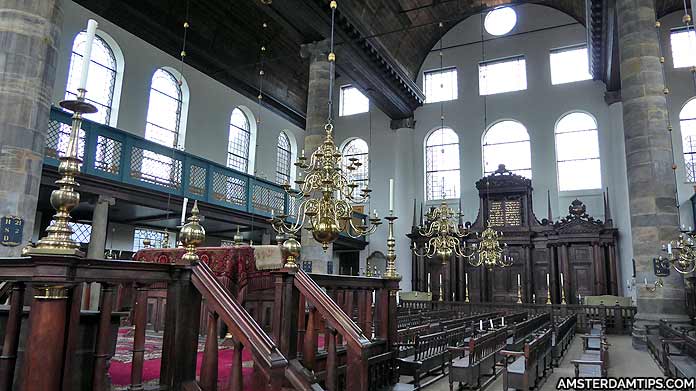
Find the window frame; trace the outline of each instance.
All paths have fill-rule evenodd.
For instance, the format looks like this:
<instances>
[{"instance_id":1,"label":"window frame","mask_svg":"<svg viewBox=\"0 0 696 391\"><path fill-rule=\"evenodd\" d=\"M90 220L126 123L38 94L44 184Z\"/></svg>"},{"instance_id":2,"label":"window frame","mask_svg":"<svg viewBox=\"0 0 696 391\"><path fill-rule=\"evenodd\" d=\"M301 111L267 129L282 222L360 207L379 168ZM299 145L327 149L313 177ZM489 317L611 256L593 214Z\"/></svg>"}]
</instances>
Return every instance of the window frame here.
<instances>
[{"instance_id":1,"label":"window frame","mask_svg":"<svg viewBox=\"0 0 696 391\"><path fill-rule=\"evenodd\" d=\"M483 61L478 62L478 76L479 92L479 96L487 96L496 95L521 91L525 91L529 88L528 83L526 61L526 54L519 54L521 55L516 55L499 58ZM495 92L491 93L491 92L484 94L482 90L482 82L481 72L482 66L484 67L497 64L511 62L520 60L524 61L524 88L518 89Z\"/></svg>"},{"instance_id":2,"label":"window frame","mask_svg":"<svg viewBox=\"0 0 696 391\"><path fill-rule=\"evenodd\" d=\"M554 142L556 166L558 191L563 193L576 192L584 192L588 191L599 190L603 188L602 162L601 157L601 151L599 139L599 125L595 116L588 112L580 110L574 110L562 114L557 120L554 126ZM599 164L599 183L598 187L571 189L565 189L561 188L561 180L560 163L579 161L593 161L596 160ZM595 134L597 144L596 157L586 157L582 158L561 160L559 157L558 140L558 134L582 133L580 132L594 132ZM566 131L559 133L558 126L564 118L573 114L580 114L588 116L593 122L596 128L590 129L585 129Z\"/></svg>"},{"instance_id":3,"label":"window frame","mask_svg":"<svg viewBox=\"0 0 696 391\"><path fill-rule=\"evenodd\" d=\"M182 86L183 82L180 85L178 77L166 67L161 67L156 69L151 78L150 89L149 88L150 93L148 101L148 108L146 114L146 127L145 138L156 143L147 134L147 125L150 125L159 129L173 133L174 137L173 145L169 145L159 144L169 148L177 148L182 144L181 137L182 114L184 103L184 94ZM148 120L151 100L151 95L153 91L167 97L177 103L176 116L175 123L176 125L174 130L166 128L151 122ZM173 81L177 91L178 97L174 97L153 87L153 82L156 74L160 71L166 73Z\"/></svg>"},{"instance_id":4,"label":"window frame","mask_svg":"<svg viewBox=\"0 0 696 391\"><path fill-rule=\"evenodd\" d=\"M590 58L589 47L585 42L577 44L561 47L549 50L549 65L551 85L553 86L579 82L590 80L593 80L593 76L591 71L590 62ZM584 48L587 54L587 71L590 78L569 81L565 81L557 83L554 83L553 72L553 65L552 58L553 54L561 53L565 52L578 50Z\"/></svg>"},{"instance_id":5,"label":"window frame","mask_svg":"<svg viewBox=\"0 0 696 391\"><path fill-rule=\"evenodd\" d=\"M163 229L156 229L145 227L141 227L135 226L133 232L133 243L132 248L134 253L146 247L142 247L142 242L144 238L140 238L140 246L136 246L136 239L137 241L136 235L138 231L143 231L154 232L162 235L162 241L164 238L164 234L167 233L169 234L169 247L167 248L172 248L172 245L176 245L177 241L176 234L175 232L168 232ZM155 245L155 242L151 243L151 248L160 248ZM159 245L161 246L161 240Z\"/></svg>"},{"instance_id":6,"label":"window frame","mask_svg":"<svg viewBox=\"0 0 696 391\"><path fill-rule=\"evenodd\" d=\"M427 133L427 134L423 141L424 155L424 188L425 193L424 195L426 202L433 202L437 201L457 199L461 197L461 169L460 144L460 136L453 128L446 126L438 126ZM439 170L428 170L428 157L429 149L447 146L451 145L456 145L457 155L457 169ZM457 172L457 176L459 184L456 193L453 197L442 197L441 194L435 197L434 189L432 193L433 197L431 197L431 190L429 186L428 178L429 174L440 172ZM435 133L442 129L448 129L452 131L457 138L457 142L455 143L428 145L428 141Z\"/></svg>"},{"instance_id":7,"label":"window frame","mask_svg":"<svg viewBox=\"0 0 696 391\"><path fill-rule=\"evenodd\" d=\"M363 139L359 137L352 137L345 140L341 146L340 149L342 156L342 168L346 166L348 159L352 157L359 157L364 156L364 159L361 159L362 165L360 169L364 171L364 177L356 180L357 170L353 171L343 170L345 176L348 181L356 183L358 186L353 189L353 197L359 198L361 189L369 187L370 169L370 145ZM360 141L365 144L367 149L365 152L357 153L347 153L347 150L352 143Z\"/></svg>"},{"instance_id":8,"label":"window frame","mask_svg":"<svg viewBox=\"0 0 696 391\"><path fill-rule=\"evenodd\" d=\"M487 12L485 17L483 19L483 28L485 32L489 35L493 37L501 37L505 36L509 34L517 27L519 19L517 13L514 8L512 4L508 4L506 5L502 5L495 8ZM486 25L488 21L489 16L495 12L503 9L507 9L511 10L514 14L515 18L514 22L510 28L506 32L499 34L495 34L490 31Z\"/></svg>"},{"instance_id":9,"label":"window frame","mask_svg":"<svg viewBox=\"0 0 696 391\"><path fill-rule=\"evenodd\" d=\"M340 87L339 96L339 117L349 116L367 113L370 111L370 99L364 94L356 87L351 84L347 84ZM347 114L345 112L345 107L346 107L344 94L346 90L351 90L349 89L353 89L362 95L367 101L367 108L363 111L357 111L351 112Z\"/></svg>"},{"instance_id":10,"label":"window frame","mask_svg":"<svg viewBox=\"0 0 696 391\"><path fill-rule=\"evenodd\" d=\"M292 171L293 145L291 140L286 131L282 130L278 136L276 148L276 183L282 185L286 182L292 186ZM285 163L287 165L286 170L287 172L282 171L281 162L281 151L287 155L283 158L287 159ZM281 138L287 141L287 149L283 148L280 144Z\"/></svg>"},{"instance_id":11,"label":"window frame","mask_svg":"<svg viewBox=\"0 0 696 391\"><path fill-rule=\"evenodd\" d=\"M459 99L458 90L459 92L458 83L459 85L458 70L456 66L450 66L444 67L431 69L423 71L423 91L426 96L424 102L425 104L445 102L455 101ZM453 85L454 91L454 96L448 99L434 100L429 100L427 94L427 85L428 75L433 74L439 74L454 71L454 81Z\"/></svg>"},{"instance_id":12,"label":"window frame","mask_svg":"<svg viewBox=\"0 0 696 391\"><path fill-rule=\"evenodd\" d=\"M248 173L250 165L250 154L252 138L252 122L246 111L241 108L241 106L237 106L231 112L228 123L228 138L226 160L226 166L244 173ZM246 156L242 156L237 153L232 151L232 136L233 126L238 131L246 133L246 140L247 144L246 149ZM240 127L232 121L235 111L239 111L243 116L246 122L247 129ZM232 166L231 157L234 157L243 161L245 166L243 170Z\"/></svg>"},{"instance_id":13,"label":"window frame","mask_svg":"<svg viewBox=\"0 0 696 391\"><path fill-rule=\"evenodd\" d=\"M672 69L685 69L690 70L691 68L696 66L696 54L694 55L694 59L692 59L692 63L686 65L680 66L675 66L674 51L674 47L672 42L672 38L673 34L687 32L687 40L688 38L690 43L691 41L688 37L688 32L693 30L694 36L693 44L696 49L696 28L693 26L689 27L685 26L678 26L670 29L669 34L670 53L672 64ZM692 49L691 47L687 49Z\"/></svg>"},{"instance_id":14,"label":"window frame","mask_svg":"<svg viewBox=\"0 0 696 391\"><path fill-rule=\"evenodd\" d=\"M693 121L694 125L694 129L696 132L696 113L693 117L687 118L682 118L682 114L685 108L691 103L696 106L696 96L687 100L682 106L679 112L679 123L682 146L682 158L684 162L684 178L686 183L696 183L696 148L688 152L686 148L686 138L684 135L684 121ZM692 157L690 164L687 158L688 156ZM692 174L688 174L690 170Z\"/></svg>"},{"instance_id":15,"label":"window frame","mask_svg":"<svg viewBox=\"0 0 696 391\"><path fill-rule=\"evenodd\" d=\"M481 139L482 167L483 177L491 174L497 170L499 163L494 166L490 171L486 171L486 146L491 145L499 145L510 144L527 143L529 148L530 153L529 168L517 168L505 167L509 170L518 175L521 175L531 180L533 176L531 153L531 136L527 127L520 121L510 118L503 118L491 123L485 130ZM492 129L501 123L510 121L517 123L523 127L527 135L527 139L525 140L505 142L490 144L486 144L486 138L490 131ZM521 171L526 171L528 170L531 176L527 177L519 173Z\"/></svg>"}]
</instances>

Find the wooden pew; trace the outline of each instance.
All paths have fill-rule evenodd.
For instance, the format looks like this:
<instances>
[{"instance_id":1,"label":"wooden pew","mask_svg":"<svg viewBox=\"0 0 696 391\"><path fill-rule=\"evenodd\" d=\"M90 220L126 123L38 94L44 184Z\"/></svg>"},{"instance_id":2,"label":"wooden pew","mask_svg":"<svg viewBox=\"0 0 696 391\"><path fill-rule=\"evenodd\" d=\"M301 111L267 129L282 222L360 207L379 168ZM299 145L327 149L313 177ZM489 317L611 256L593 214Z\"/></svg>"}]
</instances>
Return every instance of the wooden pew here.
<instances>
[{"instance_id":1,"label":"wooden pew","mask_svg":"<svg viewBox=\"0 0 696 391\"><path fill-rule=\"evenodd\" d=\"M476 336L472 336L464 346L450 346L448 349L450 353L450 359L449 382L450 390L453 390L455 381L461 383L466 383L468 388L479 388L482 375L495 375L496 354L505 347L508 332L508 328L505 327Z\"/></svg>"},{"instance_id":2,"label":"wooden pew","mask_svg":"<svg viewBox=\"0 0 696 391\"><path fill-rule=\"evenodd\" d=\"M526 391L535 386L538 378L545 376L552 344L552 329L549 329L534 337L531 341L524 344L522 351L515 351L503 350L499 353L507 358L504 361L505 365L503 371L503 389L508 391L509 387ZM515 358L511 363L508 363L508 358Z\"/></svg>"},{"instance_id":3,"label":"wooden pew","mask_svg":"<svg viewBox=\"0 0 696 391\"><path fill-rule=\"evenodd\" d=\"M661 320L659 326L647 326L648 334L647 341L648 349L662 368L666 376L675 377L696 377L696 339L690 335L693 329L690 327L676 327ZM660 333L654 334L656 328Z\"/></svg>"},{"instance_id":4,"label":"wooden pew","mask_svg":"<svg viewBox=\"0 0 696 391\"><path fill-rule=\"evenodd\" d=\"M514 325L514 329L507 342L508 344L507 350L519 351L529 336L537 330L549 324L551 319L549 313L542 313Z\"/></svg>"},{"instance_id":5,"label":"wooden pew","mask_svg":"<svg viewBox=\"0 0 696 391\"><path fill-rule=\"evenodd\" d=\"M573 314L564 318L554 325L553 341L553 364L558 367L560 359L564 355L574 336L577 323L577 314Z\"/></svg>"},{"instance_id":6,"label":"wooden pew","mask_svg":"<svg viewBox=\"0 0 696 391\"><path fill-rule=\"evenodd\" d=\"M445 374L444 370L449 336L447 331L442 331L431 334L416 336L413 348L413 354L406 357L397 358L397 362L399 367L398 373L402 375L413 376L415 389L419 389L421 386L420 381L421 377L438 368Z\"/></svg>"},{"instance_id":7,"label":"wooden pew","mask_svg":"<svg viewBox=\"0 0 696 391\"><path fill-rule=\"evenodd\" d=\"M575 377L607 377L608 369L608 362L609 358L608 349L609 345L606 340L606 336L601 328L600 334L580 335L583 340L583 353L579 359L571 361L575 368Z\"/></svg>"},{"instance_id":8,"label":"wooden pew","mask_svg":"<svg viewBox=\"0 0 696 391\"><path fill-rule=\"evenodd\" d=\"M431 333L430 325L427 324L423 325L397 330L397 341L395 345L398 357L406 357L413 354L416 338L419 335L426 335Z\"/></svg>"}]
</instances>

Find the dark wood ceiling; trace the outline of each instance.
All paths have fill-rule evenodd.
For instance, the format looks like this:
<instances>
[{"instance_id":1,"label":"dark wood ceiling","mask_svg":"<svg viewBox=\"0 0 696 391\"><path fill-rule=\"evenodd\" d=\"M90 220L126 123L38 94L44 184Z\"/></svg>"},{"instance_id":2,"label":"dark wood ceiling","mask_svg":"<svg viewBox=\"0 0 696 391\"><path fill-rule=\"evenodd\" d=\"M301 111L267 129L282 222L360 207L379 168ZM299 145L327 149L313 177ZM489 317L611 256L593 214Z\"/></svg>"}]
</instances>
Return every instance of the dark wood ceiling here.
<instances>
[{"instance_id":1,"label":"dark wood ceiling","mask_svg":"<svg viewBox=\"0 0 696 391\"><path fill-rule=\"evenodd\" d=\"M308 63L300 57L300 45L327 38L330 28L328 0L276 0L267 5L255 0L73 0L178 59L182 47L183 27L188 8L190 28L188 32L186 63L253 99L258 95L260 47L266 45L265 75L263 83L263 104L304 128L308 82ZM586 12L583 0L345 0L339 2L337 17L338 70L353 80L358 87L369 96L378 107L393 119L408 118L423 101L423 93L415 83L418 72L427 55L444 33L462 20L500 5L532 3L551 7L567 14L584 25ZM599 35L594 45L611 46L612 34L606 35L606 12L600 12L592 29ZM655 0L658 17L680 9L683 0ZM599 62L616 61L606 57L603 47L595 47ZM607 0L591 0L597 9L610 7Z\"/></svg>"}]
</instances>

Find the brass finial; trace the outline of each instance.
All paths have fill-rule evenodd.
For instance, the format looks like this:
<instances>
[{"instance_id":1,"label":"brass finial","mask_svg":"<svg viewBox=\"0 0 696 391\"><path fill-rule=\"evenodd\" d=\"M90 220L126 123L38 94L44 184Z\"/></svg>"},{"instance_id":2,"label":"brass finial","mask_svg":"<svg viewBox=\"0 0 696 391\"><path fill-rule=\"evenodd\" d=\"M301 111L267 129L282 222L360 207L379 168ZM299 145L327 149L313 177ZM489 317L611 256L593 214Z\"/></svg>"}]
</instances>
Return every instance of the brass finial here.
<instances>
[{"instance_id":1,"label":"brass finial","mask_svg":"<svg viewBox=\"0 0 696 391\"><path fill-rule=\"evenodd\" d=\"M191 214L187 221L189 221L181 228L180 235L180 239L183 245L186 250L186 254L182 257L182 261L189 263L194 263L198 261L199 257L195 252L197 247L203 243L205 239L205 229L200 224L199 210L197 204L197 200L196 200L192 209Z\"/></svg>"},{"instance_id":2,"label":"brass finial","mask_svg":"<svg viewBox=\"0 0 696 391\"><path fill-rule=\"evenodd\" d=\"M294 234L291 233L285 241L282 246L281 250L283 254L285 261L284 267L290 269L296 269L298 266L296 262L300 255L301 249L301 245L295 238Z\"/></svg>"},{"instance_id":3,"label":"brass finial","mask_svg":"<svg viewBox=\"0 0 696 391\"><path fill-rule=\"evenodd\" d=\"M337 2L334 0L332 0L330 3L330 8L332 9L336 9L337 7Z\"/></svg>"},{"instance_id":4,"label":"brass finial","mask_svg":"<svg viewBox=\"0 0 696 391\"><path fill-rule=\"evenodd\" d=\"M240 232L240 228L241 227L237 226L236 234L234 235L233 240L235 246L241 246L243 243L243 237Z\"/></svg>"}]
</instances>

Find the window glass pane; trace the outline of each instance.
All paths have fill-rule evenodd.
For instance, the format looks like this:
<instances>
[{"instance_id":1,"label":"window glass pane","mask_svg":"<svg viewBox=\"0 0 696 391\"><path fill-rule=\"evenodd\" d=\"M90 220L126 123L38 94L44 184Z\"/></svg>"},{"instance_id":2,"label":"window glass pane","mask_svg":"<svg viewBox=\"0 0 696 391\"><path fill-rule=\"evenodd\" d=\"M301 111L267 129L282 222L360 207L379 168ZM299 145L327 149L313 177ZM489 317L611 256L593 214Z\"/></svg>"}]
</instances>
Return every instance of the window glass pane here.
<instances>
[{"instance_id":1,"label":"window glass pane","mask_svg":"<svg viewBox=\"0 0 696 391\"><path fill-rule=\"evenodd\" d=\"M136 228L134 231L133 250L134 252L146 247L145 246L142 241L146 239L150 240L150 244L149 247L154 248L162 248L166 237L167 233L163 231L140 228L141 229ZM176 233L169 233L169 248L176 244Z\"/></svg>"},{"instance_id":2,"label":"window glass pane","mask_svg":"<svg viewBox=\"0 0 696 391\"><path fill-rule=\"evenodd\" d=\"M601 171L599 159L586 159L584 160L575 160L558 162L559 190L566 191L601 188Z\"/></svg>"},{"instance_id":3,"label":"window glass pane","mask_svg":"<svg viewBox=\"0 0 696 391\"><path fill-rule=\"evenodd\" d=\"M527 88L526 69L526 62L524 57L518 57L506 60L496 60L479 64L479 85L480 95L488 95L513 91L525 90Z\"/></svg>"},{"instance_id":4,"label":"window glass pane","mask_svg":"<svg viewBox=\"0 0 696 391\"><path fill-rule=\"evenodd\" d=\"M673 63L674 67L677 68L692 66L696 65L696 35L693 28L692 28L687 31L686 29L675 29L671 31L670 38L672 51Z\"/></svg>"},{"instance_id":5,"label":"window glass pane","mask_svg":"<svg viewBox=\"0 0 696 391\"><path fill-rule=\"evenodd\" d=\"M278 137L277 152L276 183L281 184L290 183L291 163L291 148L289 139L285 132L281 132Z\"/></svg>"},{"instance_id":6,"label":"window glass pane","mask_svg":"<svg viewBox=\"0 0 696 391\"><path fill-rule=\"evenodd\" d=\"M92 51L86 87L86 100L98 107L98 112L84 115L87 119L104 124L109 124L116 76L116 61L112 50L101 37L95 36L92 47ZM81 76L84 52L86 48L86 32L80 32L74 39L69 70L65 99L77 99L77 89Z\"/></svg>"},{"instance_id":7,"label":"window glass pane","mask_svg":"<svg viewBox=\"0 0 696 391\"><path fill-rule=\"evenodd\" d=\"M250 121L241 109L235 108L231 114L229 130L228 153L227 166L242 172L247 172L248 167L249 147L251 135L250 130Z\"/></svg>"},{"instance_id":8,"label":"window glass pane","mask_svg":"<svg viewBox=\"0 0 696 391\"><path fill-rule=\"evenodd\" d=\"M519 122L507 120L499 122L490 127L484 136L483 145L483 161L484 175L487 175L498 169L499 165L504 164L507 169L531 179L531 152L529 138L526 128Z\"/></svg>"},{"instance_id":9,"label":"window glass pane","mask_svg":"<svg viewBox=\"0 0 696 391\"><path fill-rule=\"evenodd\" d=\"M177 139L180 122L181 107L182 103L181 98L181 92L178 80L169 72L163 69L158 69L153 75L148 106L147 121L145 138L168 147L175 147L177 144Z\"/></svg>"},{"instance_id":10,"label":"window glass pane","mask_svg":"<svg viewBox=\"0 0 696 391\"><path fill-rule=\"evenodd\" d=\"M449 68L451 69L438 70L426 72L424 74L424 90L426 97L426 103L431 103L443 101L454 100L458 98L457 73L456 68Z\"/></svg>"},{"instance_id":11,"label":"window glass pane","mask_svg":"<svg viewBox=\"0 0 696 391\"><path fill-rule=\"evenodd\" d=\"M508 33L513 29L516 24L517 19L516 12L510 7L500 7L488 13L485 18L484 25L486 32L492 35L500 36Z\"/></svg>"},{"instance_id":12,"label":"window glass pane","mask_svg":"<svg viewBox=\"0 0 696 391\"><path fill-rule=\"evenodd\" d=\"M436 200L443 199L458 198L460 193L460 175L459 146L457 134L451 128L441 128L431 133L425 142L426 146L426 196L428 200Z\"/></svg>"},{"instance_id":13,"label":"window glass pane","mask_svg":"<svg viewBox=\"0 0 696 391\"><path fill-rule=\"evenodd\" d=\"M343 165L345 174L348 180L357 184L358 185L353 192L353 197L359 198L362 188L367 188L369 177L369 164L368 145L364 140L357 138L348 142L343 149ZM352 171L344 168L351 165L351 159L357 159L357 162L361 163L360 167Z\"/></svg>"},{"instance_id":14,"label":"window glass pane","mask_svg":"<svg viewBox=\"0 0 696 391\"><path fill-rule=\"evenodd\" d=\"M599 153L598 136L596 130L591 130L589 131L581 131L557 134L556 139L557 157L559 161L594 158L599 158Z\"/></svg>"},{"instance_id":15,"label":"window glass pane","mask_svg":"<svg viewBox=\"0 0 696 391\"><path fill-rule=\"evenodd\" d=\"M369 110L369 99L356 88L351 86L344 86L341 88L340 105L340 116L346 116L370 111Z\"/></svg>"},{"instance_id":16,"label":"window glass pane","mask_svg":"<svg viewBox=\"0 0 696 391\"><path fill-rule=\"evenodd\" d=\"M696 182L696 99L692 98L683 108L680 114L680 129L682 137L682 146L684 155L686 176L688 182Z\"/></svg>"},{"instance_id":17,"label":"window glass pane","mask_svg":"<svg viewBox=\"0 0 696 391\"><path fill-rule=\"evenodd\" d=\"M552 84L554 85L578 81L591 79L592 77L589 71L588 48L585 46L579 48L556 50L550 53L551 76Z\"/></svg>"}]
</instances>

